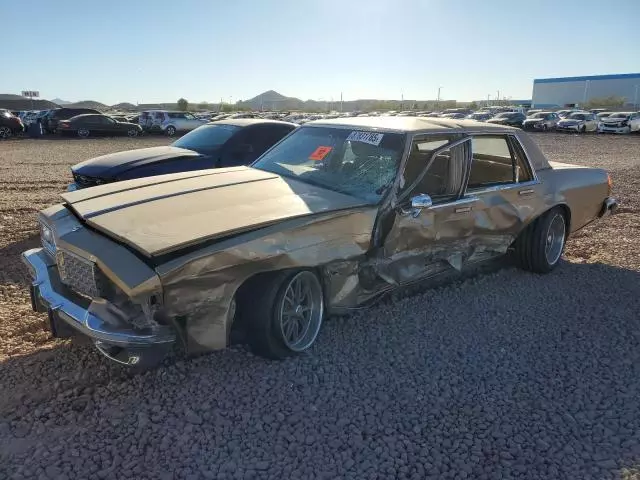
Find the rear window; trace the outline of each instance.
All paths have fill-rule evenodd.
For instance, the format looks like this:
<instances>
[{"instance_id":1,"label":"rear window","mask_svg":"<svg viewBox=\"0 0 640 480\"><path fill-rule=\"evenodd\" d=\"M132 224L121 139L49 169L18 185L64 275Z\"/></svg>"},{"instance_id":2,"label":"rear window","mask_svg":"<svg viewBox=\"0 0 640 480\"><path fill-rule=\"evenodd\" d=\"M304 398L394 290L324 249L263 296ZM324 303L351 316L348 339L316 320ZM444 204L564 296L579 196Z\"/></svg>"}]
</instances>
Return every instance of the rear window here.
<instances>
[{"instance_id":1,"label":"rear window","mask_svg":"<svg viewBox=\"0 0 640 480\"><path fill-rule=\"evenodd\" d=\"M236 132L242 128L234 125L220 124L214 124L212 125L204 125L197 128L188 133L173 143L172 146L194 150L218 147L222 145Z\"/></svg>"}]
</instances>

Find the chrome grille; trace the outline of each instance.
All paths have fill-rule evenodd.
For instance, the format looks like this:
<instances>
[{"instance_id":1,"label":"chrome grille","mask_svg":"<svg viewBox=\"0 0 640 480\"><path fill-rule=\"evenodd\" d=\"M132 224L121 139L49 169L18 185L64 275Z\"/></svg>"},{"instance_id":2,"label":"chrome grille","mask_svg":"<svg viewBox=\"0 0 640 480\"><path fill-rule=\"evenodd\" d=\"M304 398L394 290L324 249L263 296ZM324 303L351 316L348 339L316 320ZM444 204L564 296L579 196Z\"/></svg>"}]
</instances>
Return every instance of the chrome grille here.
<instances>
[{"instance_id":1,"label":"chrome grille","mask_svg":"<svg viewBox=\"0 0 640 480\"><path fill-rule=\"evenodd\" d=\"M67 251L59 250L56 255L56 260L61 281L70 288L80 294L91 298L100 297L104 297L107 295L108 287L107 281L94 263L80 257Z\"/></svg>"}]
</instances>

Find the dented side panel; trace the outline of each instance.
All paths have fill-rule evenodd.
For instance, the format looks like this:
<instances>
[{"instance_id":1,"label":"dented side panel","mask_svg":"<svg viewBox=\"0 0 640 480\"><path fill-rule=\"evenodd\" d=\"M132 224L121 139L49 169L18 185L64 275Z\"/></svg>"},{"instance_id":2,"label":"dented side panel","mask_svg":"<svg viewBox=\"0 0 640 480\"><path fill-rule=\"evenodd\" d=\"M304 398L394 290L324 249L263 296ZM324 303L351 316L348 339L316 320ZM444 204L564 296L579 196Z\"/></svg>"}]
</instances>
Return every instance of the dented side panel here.
<instances>
[{"instance_id":1,"label":"dented side panel","mask_svg":"<svg viewBox=\"0 0 640 480\"><path fill-rule=\"evenodd\" d=\"M164 287L164 302L169 316L183 318L185 337L188 351L194 352L218 349L226 347L231 325L233 308L232 301L238 288L251 277L259 273L292 268L317 268L325 283L327 294L326 302L329 307L336 305L354 306L361 302L363 297L362 286L357 280L359 268L370 246L371 234L378 207L368 207L346 212L335 212L312 218L297 219L281 224L220 242L210 247L167 263L157 268Z\"/></svg>"}]
</instances>

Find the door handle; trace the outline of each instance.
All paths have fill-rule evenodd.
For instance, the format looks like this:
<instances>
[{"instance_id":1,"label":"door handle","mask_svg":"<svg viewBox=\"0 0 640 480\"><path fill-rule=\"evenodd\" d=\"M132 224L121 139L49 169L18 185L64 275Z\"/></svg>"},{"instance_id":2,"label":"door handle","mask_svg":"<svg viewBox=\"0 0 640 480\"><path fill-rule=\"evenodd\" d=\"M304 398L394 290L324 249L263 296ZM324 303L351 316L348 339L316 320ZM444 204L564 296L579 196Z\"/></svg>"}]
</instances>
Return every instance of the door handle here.
<instances>
[{"instance_id":1,"label":"door handle","mask_svg":"<svg viewBox=\"0 0 640 480\"><path fill-rule=\"evenodd\" d=\"M517 193L519 193L519 195L524 196L533 194L536 191L533 189L527 189L525 190L521 190Z\"/></svg>"},{"instance_id":2,"label":"door handle","mask_svg":"<svg viewBox=\"0 0 640 480\"><path fill-rule=\"evenodd\" d=\"M456 208L454 211L456 213L467 213L471 211L473 209L469 206L465 207Z\"/></svg>"}]
</instances>

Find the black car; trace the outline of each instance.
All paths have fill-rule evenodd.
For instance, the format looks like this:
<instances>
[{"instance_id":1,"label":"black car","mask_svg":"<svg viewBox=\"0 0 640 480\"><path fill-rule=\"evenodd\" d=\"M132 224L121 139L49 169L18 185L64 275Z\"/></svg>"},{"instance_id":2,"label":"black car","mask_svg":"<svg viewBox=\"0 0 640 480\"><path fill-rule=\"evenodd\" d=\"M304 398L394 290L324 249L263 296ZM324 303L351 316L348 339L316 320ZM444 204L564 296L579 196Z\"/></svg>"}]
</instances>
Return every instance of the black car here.
<instances>
[{"instance_id":1,"label":"black car","mask_svg":"<svg viewBox=\"0 0 640 480\"><path fill-rule=\"evenodd\" d=\"M48 133L55 133L58 127L58 123L62 120L66 120L82 114L100 114L100 112L94 109L86 108L58 108L49 111L42 121L43 127Z\"/></svg>"},{"instance_id":2,"label":"black car","mask_svg":"<svg viewBox=\"0 0 640 480\"><path fill-rule=\"evenodd\" d=\"M492 118L486 121L488 123L499 124L509 126L517 127L522 128L524 120L527 118L523 113L517 112L501 112Z\"/></svg>"},{"instance_id":3,"label":"black car","mask_svg":"<svg viewBox=\"0 0 640 480\"><path fill-rule=\"evenodd\" d=\"M61 120L58 124L57 132L63 135L72 135L84 138L91 136L104 136L127 135L131 137L135 137L142 132L142 128L136 124L125 122L120 122L107 115L97 114L84 114L73 117L68 120Z\"/></svg>"},{"instance_id":4,"label":"black car","mask_svg":"<svg viewBox=\"0 0 640 480\"><path fill-rule=\"evenodd\" d=\"M168 146L145 148L120 152L97 157L72 166L74 182L67 190L74 190L117 181L180 172L222 167L249 165L268 149L297 127L294 123L259 119L229 119L205 124L188 133Z\"/></svg>"},{"instance_id":5,"label":"black car","mask_svg":"<svg viewBox=\"0 0 640 480\"><path fill-rule=\"evenodd\" d=\"M21 120L10 112L6 110L0 110L0 139L7 138L14 136L24 131L24 126Z\"/></svg>"}]
</instances>

